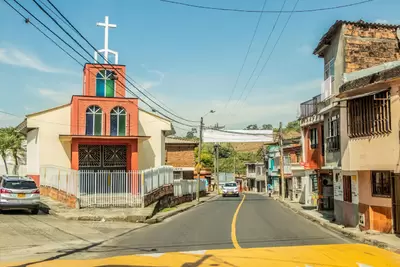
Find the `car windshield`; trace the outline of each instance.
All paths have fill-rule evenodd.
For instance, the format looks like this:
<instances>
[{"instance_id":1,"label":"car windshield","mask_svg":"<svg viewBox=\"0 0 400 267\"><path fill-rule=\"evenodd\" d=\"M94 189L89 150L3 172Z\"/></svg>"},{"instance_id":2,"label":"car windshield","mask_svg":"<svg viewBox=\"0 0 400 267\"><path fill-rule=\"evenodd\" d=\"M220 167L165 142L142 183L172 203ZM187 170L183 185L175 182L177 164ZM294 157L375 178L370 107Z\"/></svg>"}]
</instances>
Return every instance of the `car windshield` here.
<instances>
[{"instance_id":1,"label":"car windshield","mask_svg":"<svg viewBox=\"0 0 400 267\"><path fill-rule=\"evenodd\" d=\"M225 187L236 187L236 183L227 183L226 182Z\"/></svg>"},{"instance_id":2,"label":"car windshield","mask_svg":"<svg viewBox=\"0 0 400 267\"><path fill-rule=\"evenodd\" d=\"M20 180L17 180L13 181L5 181L4 186L4 188L13 189L33 189L37 188L35 182L31 181Z\"/></svg>"}]
</instances>

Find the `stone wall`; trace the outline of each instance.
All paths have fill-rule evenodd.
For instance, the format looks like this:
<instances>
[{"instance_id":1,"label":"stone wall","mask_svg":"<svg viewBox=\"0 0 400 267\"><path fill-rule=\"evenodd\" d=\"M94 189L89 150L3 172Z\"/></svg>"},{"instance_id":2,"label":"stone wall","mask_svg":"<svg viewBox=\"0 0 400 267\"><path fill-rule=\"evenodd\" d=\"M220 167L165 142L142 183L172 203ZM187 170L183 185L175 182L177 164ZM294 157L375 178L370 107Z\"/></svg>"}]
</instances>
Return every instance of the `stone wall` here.
<instances>
[{"instance_id":1,"label":"stone wall","mask_svg":"<svg viewBox=\"0 0 400 267\"><path fill-rule=\"evenodd\" d=\"M165 185L144 196L144 206L146 207L160 199L166 195L169 195L174 193L173 185L171 184L169 185Z\"/></svg>"},{"instance_id":2,"label":"stone wall","mask_svg":"<svg viewBox=\"0 0 400 267\"><path fill-rule=\"evenodd\" d=\"M379 27L373 27L365 25L352 25L346 24L344 29L345 43L345 73L348 73L368 68L392 61L400 60L399 40L397 36L395 28Z\"/></svg>"},{"instance_id":3,"label":"stone wall","mask_svg":"<svg viewBox=\"0 0 400 267\"><path fill-rule=\"evenodd\" d=\"M47 196L55 200L65 204L67 206L71 208L77 208L77 198L73 195L67 194L66 192L62 191L60 191L51 187L44 186L40 186L40 194L44 196Z\"/></svg>"},{"instance_id":4,"label":"stone wall","mask_svg":"<svg viewBox=\"0 0 400 267\"><path fill-rule=\"evenodd\" d=\"M165 208L170 208L186 202L190 202L196 199L196 194L190 195L192 194L182 196L180 197L176 197L172 194L171 194L163 196L161 199L160 198L153 212L153 215L158 212ZM200 197L202 197L206 196L206 192L205 191L201 191L200 193Z\"/></svg>"}]
</instances>

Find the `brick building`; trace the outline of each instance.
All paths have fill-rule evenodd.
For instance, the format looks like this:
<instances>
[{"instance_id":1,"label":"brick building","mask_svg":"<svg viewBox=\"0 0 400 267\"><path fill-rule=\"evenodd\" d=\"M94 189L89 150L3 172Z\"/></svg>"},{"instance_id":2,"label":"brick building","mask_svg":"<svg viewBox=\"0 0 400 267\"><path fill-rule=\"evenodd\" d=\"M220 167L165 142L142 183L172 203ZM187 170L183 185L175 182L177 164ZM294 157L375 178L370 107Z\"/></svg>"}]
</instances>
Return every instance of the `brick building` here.
<instances>
[{"instance_id":1,"label":"brick building","mask_svg":"<svg viewBox=\"0 0 400 267\"><path fill-rule=\"evenodd\" d=\"M369 203L363 203L360 195L371 195L371 192L367 192L371 186L371 174L375 171L395 171L380 164L373 164L369 166L364 164L354 165L367 150L371 153L376 153L366 147L358 151L354 149L355 145L360 139L371 138L370 129L363 127L362 134L358 133L354 135L349 132L348 116L357 116L359 126L368 119L359 119L367 113L366 101L372 97L361 94L343 97L345 95L338 96L343 90L341 86L347 86L348 82L363 81L358 79L363 76L368 77L368 72L379 71L375 68L384 63L396 64L395 62L400 59L399 36L399 26L366 22L361 20L356 22L339 20L334 23L323 36L314 51L315 55L324 59L324 80L321 86L321 93L313 111L323 122L318 135L321 145L321 153L323 157L321 169L328 173L328 183L333 180L334 196L334 210L336 221L344 225L353 226L359 225L360 220L365 214L365 204L374 212L374 217L386 222L379 225L387 225L391 218L386 211L382 213L382 209L374 209L370 202L375 198L367 197ZM356 98L360 98L356 105L359 113L350 113L349 109ZM319 179L319 199L321 199L321 172L316 172ZM376 226L370 228L387 232L387 227ZM376 106L378 102L374 100L370 103ZM391 66L381 65L382 70ZM383 203L376 196L376 202ZM378 98L386 98L377 95ZM371 140L364 144L370 144ZM322 201L323 205L327 204Z\"/></svg>"},{"instance_id":2,"label":"brick building","mask_svg":"<svg viewBox=\"0 0 400 267\"><path fill-rule=\"evenodd\" d=\"M166 160L166 164L174 167L174 179L193 179L196 162L195 161L195 154L194 150L198 145L197 141L175 138L167 137L165 141Z\"/></svg>"}]
</instances>

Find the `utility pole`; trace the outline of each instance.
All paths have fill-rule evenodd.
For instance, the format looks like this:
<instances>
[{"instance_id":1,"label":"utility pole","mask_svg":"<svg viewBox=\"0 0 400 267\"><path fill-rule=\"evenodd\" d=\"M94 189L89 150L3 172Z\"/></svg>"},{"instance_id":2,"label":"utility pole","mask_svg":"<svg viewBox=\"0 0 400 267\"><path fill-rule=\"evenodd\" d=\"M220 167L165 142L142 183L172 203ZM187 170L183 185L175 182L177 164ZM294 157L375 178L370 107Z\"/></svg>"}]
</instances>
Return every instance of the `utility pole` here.
<instances>
[{"instance_id":1,"label":"utility pole","mask_svg":"<svg viewBox=\"0 0 400 267\"><path fill-rule=\"evenodd\" d=\"M214 165L214 182L216 185L216 189L218 193L218 185L217 168L217 162L216 157L217 157L216 155L217 151L216 147L217 149L217 143L214 143L213 150L214 159L213 157Z\"/></svg>"},{"instance_id":2,"label":"utility pole","mask_svg":"<svg viewBox=\"0 0 400 267\"><path fill-rule=\"evenodd\" d=\"M199 141L198 152L198 156L197 173L197 188L196 197L198 202L200 202L200 179L201 163L201 159L202 143L203 125L203 117L201 117L200 124Z\"/></svg>"},{"instance_id":3,"label":"utility pole","mask_svg":"<svg viewBox=\"0 0 400 267\"><path fill-rule=\"evenodd\" d=\"M280 167L281 185L281 194L283 201L285 198L285 186L284 169L284 165L283 146L283 135L282 122L280 122L279 127L279 137L280 155Z\"/></svg>"},{"instance_id":4,"label":"utility pole","mask_svg":"<svg viewBox=\"0 0 400 267\"><path fill-rule=\"evenodd\" d=\"M216 172L217 186L218 194L220 193L219 190L219 144L217 144L216 147Z\"/></svg>"},{"instance_id":5,"label":"utility pole","mask_svg":"<svg viewBox=\"0 0 400 267\"><path fill-rule=\"evenodd\" d=\"M236 152L234 152L234 177L236 180Z\"/></svg>"}]
</instances>

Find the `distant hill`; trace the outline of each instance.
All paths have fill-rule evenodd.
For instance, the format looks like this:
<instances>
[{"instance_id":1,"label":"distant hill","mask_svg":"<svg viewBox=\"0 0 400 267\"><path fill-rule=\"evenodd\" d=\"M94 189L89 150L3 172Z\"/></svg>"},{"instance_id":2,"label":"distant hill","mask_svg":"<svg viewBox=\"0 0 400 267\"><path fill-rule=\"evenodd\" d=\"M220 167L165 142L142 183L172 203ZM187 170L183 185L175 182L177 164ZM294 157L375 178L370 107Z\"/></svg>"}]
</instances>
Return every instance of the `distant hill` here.
<instances>
[{"instance_id":1,"label":"distant hill","mask_svg":"<svg viewBox=\"0 0 400 267\"><path fill-rule=\"evenodd\" d=\"M262 142L258 142L260 143L231 143L232 147L238 152L256 152L262 147L264 143Z\"/></svg>"}]
</instances>

